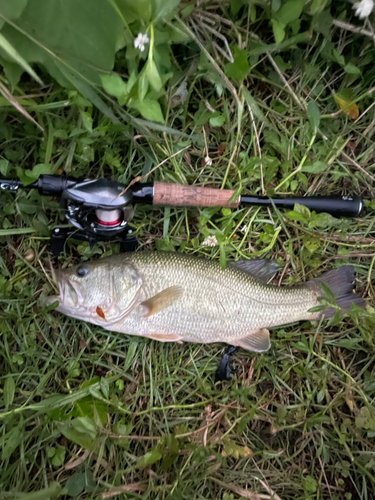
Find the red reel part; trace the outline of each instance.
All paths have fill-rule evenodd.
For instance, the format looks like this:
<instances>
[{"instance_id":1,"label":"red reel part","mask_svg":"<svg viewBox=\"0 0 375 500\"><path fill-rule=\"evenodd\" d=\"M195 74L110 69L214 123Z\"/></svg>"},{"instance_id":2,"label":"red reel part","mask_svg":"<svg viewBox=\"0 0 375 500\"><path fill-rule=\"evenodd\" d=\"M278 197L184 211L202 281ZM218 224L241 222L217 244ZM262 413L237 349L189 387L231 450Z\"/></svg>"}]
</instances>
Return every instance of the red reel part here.
<instances>
[{"instance_id":1,"label":"red reel part","mask_svg":"<svg viewBox=\"0 0 375 500\"><path fill-rule=\"evenodd\" d=\"M97 223L103 226L115 226L122 222L123 218L123 212L121 209L107 210L100 209L96 209L95 213L96 215L96 219Z\"/></svg>"}]
</instances>

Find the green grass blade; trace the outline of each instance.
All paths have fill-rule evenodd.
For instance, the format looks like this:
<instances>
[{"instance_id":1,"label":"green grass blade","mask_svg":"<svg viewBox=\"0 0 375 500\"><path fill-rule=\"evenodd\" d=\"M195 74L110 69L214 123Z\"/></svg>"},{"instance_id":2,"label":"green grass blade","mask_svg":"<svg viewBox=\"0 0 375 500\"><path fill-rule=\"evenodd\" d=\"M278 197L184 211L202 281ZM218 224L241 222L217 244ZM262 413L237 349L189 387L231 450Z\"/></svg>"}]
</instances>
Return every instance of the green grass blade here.
<instances>
[{"instance_id":1,"label":"green grass blade","mask_svg":"<svg viewBox=\"0 0 375 500\"><path fill-rule=\"evenodd\" d=\"M42 81L31 67L23 57L19 53L7 39L0 33L0 47L12 58L14 62L18 64L34 79L41 85L44 85Z\"/></svg>"}]
</instances>

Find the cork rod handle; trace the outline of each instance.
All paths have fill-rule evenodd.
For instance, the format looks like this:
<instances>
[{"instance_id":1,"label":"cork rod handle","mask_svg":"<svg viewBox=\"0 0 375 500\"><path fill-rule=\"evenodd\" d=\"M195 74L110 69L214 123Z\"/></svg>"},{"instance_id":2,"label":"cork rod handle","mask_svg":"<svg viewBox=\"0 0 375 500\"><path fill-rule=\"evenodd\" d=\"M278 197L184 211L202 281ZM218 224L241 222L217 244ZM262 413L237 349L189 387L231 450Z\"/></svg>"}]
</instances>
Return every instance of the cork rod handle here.
<instances>
[{"instance_id":1,"label":"cork rod handle","mask_svg":"<svg viewBox=\"0 0 375 500\"><path fill-rule=\"evenodd\" d=\"M199 187L165 183L161 182L155 182L154 185L153 205L174 206L217 207L238 208L239 198L233 202L229 203L230 198L234 195L234 191Z\"/></svg>"}]
</instances>

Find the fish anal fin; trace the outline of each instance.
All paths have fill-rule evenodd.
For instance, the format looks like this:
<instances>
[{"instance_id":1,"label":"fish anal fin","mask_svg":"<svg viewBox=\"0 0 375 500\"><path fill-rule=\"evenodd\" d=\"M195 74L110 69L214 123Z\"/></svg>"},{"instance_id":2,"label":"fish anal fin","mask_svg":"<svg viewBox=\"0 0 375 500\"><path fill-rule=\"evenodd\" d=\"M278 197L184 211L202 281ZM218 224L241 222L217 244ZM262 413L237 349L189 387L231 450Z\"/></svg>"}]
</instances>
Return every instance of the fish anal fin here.
<instances>
[{"instance_id":1,"label":"fish anal fin","mask_svg":"<svg viewBox=\"0 0 375 500\"><path fill-rule=\"evenodd\" d=\"M183 288L180 286L172 286L163 290L159 293L143 302L142 305L146 308L146 312L145 316L148 317L161 311L172 305L172 304L182 296L183 292Z\"/></svg>"},{"instance_id":2,"label":"fish anal fin","mask_svg":"<svg viewBox=\"0 0 375 500\"><path fill-rule=\"evenodd\" d=\"M148 338L161 342L171 342L182 343L181 337L175 334L161 334L156 333L148 335Z\"/></svg>"},{"instance_id":3,"label":"fish anal fin","mask_svg":"<svg viewBox=\"0 0 375 500\"><path fill-rule=\"evenodd\" d=\"M254 352L264 352L270 349L270 334L267 328L262 328L255 331L240 339L230 340L229 344L236 346L241 347L246 350Z\"/></svg>"},{"instance_id":4,"label":"fish anal fin","mask_svg":"<svg viewBox=\"0 0 375 500\"><path fill-rule=\"evenodd\" d=\"M252 259L248 260L240 260L233 262L228 263L234 267L243 271L249 274L262 283L266 283L270 281L279 270L280 268L276 261L269 259Z\"/></svg>"}]
</instances>

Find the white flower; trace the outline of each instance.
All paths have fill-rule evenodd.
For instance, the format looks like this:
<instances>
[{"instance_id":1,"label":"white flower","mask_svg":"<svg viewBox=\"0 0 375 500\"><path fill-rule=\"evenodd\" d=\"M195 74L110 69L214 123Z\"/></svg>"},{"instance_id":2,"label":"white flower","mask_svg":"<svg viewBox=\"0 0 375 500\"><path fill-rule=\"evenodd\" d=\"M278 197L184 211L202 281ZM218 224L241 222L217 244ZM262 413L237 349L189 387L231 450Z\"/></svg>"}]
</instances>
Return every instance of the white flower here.
<instances>
[{"instance_id":1,"label":"white flower","mask_svg":"<svg viewBox=\"0 0 375 500\"><path fill-rule=\"evenodd\" d=\"M355 15L361 19L368 17L371 13L374 7L374 0L359 0L361 1L355 3L352 7L357 10L355 10Z\"/></svg>"},{"instance_id":2,"label":"white flower","mask_svg":"<svg viewBox=\"0 0 375 500\"><path fill-rule=\"evenodd\" d=\"M218 243L218 242L215 236L213 235L206 237L202 244L204 246L208 246L213 247L217 245Z\"/></svg>"},{"instance_id":3,"label":"white flower","mask_svg":"<svg viewBox=\"0 0 375 500\"><path fill-rule=\"evenodd\" d=\"M135 39L134 40L134 47L139 49L142 53L144 51L145 47L145 46L149 41L147 34L145 34L139 33Z\"/></svg>"},{"instance_id":4,"label":"white flower","mask_svg":"<svg viewBox=\"0 0 375 500\"><path fill-rule=\"evenodd\" d=\"M213 165L212 164L212 159L207 155L204 160L205 160L205 164L209 166Z\"/></svg>"},{"instance_id":5,"label":"white flower","mask_svg":"<svg viewBox=\"0 0 375 500\"><path fill-rule=\"evenodd\" d=\"M246 225L244 225L241 230L242 233L246 233L248 229L248 226Z\"/></svg>"}]
</instances>

